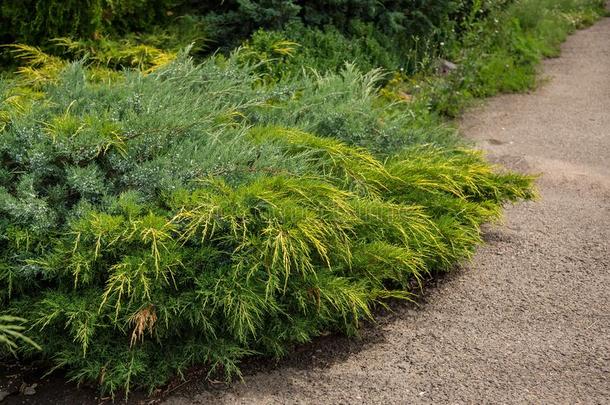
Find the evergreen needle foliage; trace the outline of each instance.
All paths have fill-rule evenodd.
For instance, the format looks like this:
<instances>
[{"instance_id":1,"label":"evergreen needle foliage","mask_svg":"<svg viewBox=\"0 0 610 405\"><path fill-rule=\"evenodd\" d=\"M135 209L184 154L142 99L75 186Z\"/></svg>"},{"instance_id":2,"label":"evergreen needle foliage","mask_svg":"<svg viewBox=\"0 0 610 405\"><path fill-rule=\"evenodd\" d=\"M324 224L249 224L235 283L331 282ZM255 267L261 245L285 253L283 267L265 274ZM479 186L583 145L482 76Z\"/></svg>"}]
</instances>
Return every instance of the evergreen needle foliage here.
<instances>
[{"instance_id":1,"label":"evergreen needle foliage","mask_svg":"<svg viewBox=\"0 0 610 405\"><path fill-rule=\"evenodd\" d=\"M21 332L25 331L25 327L21 325L27 320L17 317L5 315L0 315L0 346L3 346L5 350L8 350L12 352L19 347L19 342L24 343L41 351L41 347Z\"/></svg>"},{"instance_id":2,"label":"evergreen needle foliage","mask_svg":"<svg viewBox=\"0 0 610 405\"><path fill-rule=\"evenodd\" d=\"M13 1L0 5L1 36L12 42L23 39L37 46L13 44L2 49L21 63L14 77L0 79L0 355L42 359L52 369L64 369L73 380L94 382L111 395L141 387L152 389L195 364L205 364L211 376L239 377L239 360L249 355L283 356L292 346L329 332L356 334L361 321L373 318L374 308L388 298L411 299L429 273L449 270L471 257L481 240L480 225L500 218L503 204L536 198L532 177L514 174L488 164L481 152L468 150L438 115L456 115L470 98L525 89L535 84L535 67L542 56L553 56L568 31L596 20L602 9L600 0L488 1L433 0L302 2L290 0L208 2L95 0L84 2L38 2L32 25L22 25L24 8ZM209 43L224 49L250 36L238 49L195 63L187 56L188 50L199 55ZM441 55L458 63L459 67L445 76L430 75ZM390 75L377 67L405 70ZM172 16L178 9L194 15Z\"/></svg>"},{"instance_id":3,"label":"evergreen needle foliage","mask_svg":"<svg viewBox=\"0 0 610 405\"><path fill-rule=\"evenodd\" d=\"M113 395L140 387L153 389L195 364L205 365L211 376L239 377L239 359L254 355L283 356L291 347L331 331L353 335L387 298L412 299L428 274L449 270L472 256L481 239L480 225L500 219L503 204L536 198L532 177L507 172L489 164L481 153L467 148L440 116L458 114L469 99L534 86L536 65L542 56L553 56L568 31L592 22L602 13L602 0L452 0L342 1L236 0L221 2L169 0L27 1L0 4L0 40L12 43L1 50L21 65L13 75L0 78L0 358L12 356L40 359L52 369L64 369L74 381L95 383ZM446 75L433 75L441 56L459 64ZM219 48L224 51L195 64L187 55Z\"/></svg>"},{"instance_id":4,"label":"evergreen needle foliage","mask_svg":"<svg viewBox=\"0 0 610 405\"><path fill-rule=\"evenodd\" d=\"M448 269L471 256L480 239L480 224L498 218L503 203L533 198L532 178L499 171L488 164L480 153L462 149L442 134L424 146L420 134L400 128L417 126L417 118L375 100L379 71L363 74L351 65L338 74L304 76L301 82L268 83L258 65L245 62L240 50L229 58L214 57L197 66L185 55L147 74L127 70L114 80L99 81L82 63L59 63L32 48L20 47L33 64L23 75L46 74L48 79L34 83L20 78L0 82L0 314L0 352L18 351L23 356L40 356L33 341L41 345L43 357L78 381L95 381L109 393L145 386L152 389L193 364L207 364L211 373L239 377L239 359L254 354L283 355L291 346L332 330L354 334L362 319L371 319L374 306L389 297L410 299L414 287L429 272ZM13 316L29 319L27 332L4 321L20 321ZM15 338L31 344L15 346Z\"/></svg>"}]
</instances>

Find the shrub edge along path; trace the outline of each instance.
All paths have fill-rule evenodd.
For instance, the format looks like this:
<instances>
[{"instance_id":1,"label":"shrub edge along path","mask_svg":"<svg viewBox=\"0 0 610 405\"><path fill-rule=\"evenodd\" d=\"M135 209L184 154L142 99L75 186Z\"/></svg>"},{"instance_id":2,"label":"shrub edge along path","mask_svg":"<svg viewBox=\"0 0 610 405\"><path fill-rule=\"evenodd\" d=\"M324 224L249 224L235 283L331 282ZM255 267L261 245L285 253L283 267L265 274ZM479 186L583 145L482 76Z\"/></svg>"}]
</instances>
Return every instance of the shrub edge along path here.
<instances>
[{"instance_id":1,"label":"shrub edge along path","mask_svg":"<svg viewBox=\"0 0 610 405\"><path fill-rule=\"evenodd\" d=\"M549 81L532 94L499 96L467 114L460 124L464 134L488 152L491 159L517 171L544 174L539 183L543 200L508 208L504 225L487 228L486 242L468 268L447 277L428 293L420 307L398 306L393 314L382 317L378 326L364 330L361 342L338 338L322 339L275 366L263 366L260 372L247 372L244 383L217 390L192 383L168 399L166 404L211 403L485 403L605 403L610 401L610 155L610 17L590 28L576 33L563 45L561 58L544 61L544 75Z\"/></svg>"}]
</instances>

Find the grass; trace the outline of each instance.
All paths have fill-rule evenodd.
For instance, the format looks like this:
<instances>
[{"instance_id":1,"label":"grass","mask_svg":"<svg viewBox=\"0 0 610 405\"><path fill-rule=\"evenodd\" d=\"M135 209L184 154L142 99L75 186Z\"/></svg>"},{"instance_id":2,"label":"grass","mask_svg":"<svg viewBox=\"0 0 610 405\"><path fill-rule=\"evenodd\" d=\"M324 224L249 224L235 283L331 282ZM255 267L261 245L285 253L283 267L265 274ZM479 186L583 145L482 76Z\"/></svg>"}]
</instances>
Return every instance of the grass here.
<instances>
[{"instance_id":1,"label":"grass","mask_svg":"<svg viewBox=\"0 0 610 405\"><path fill-rule=\"evenodd\" d=\"M433 111L449 117L456 117L476 99L487 97L503 92L521 92L535 88L538 83L538 66L543 57L558 57L560 50L560 45L573 30L588 26L605 14L604 2L599 0L567 0L553 1L519 0L491 14L488 18L470 23L468 30L459 41L446 43L446 58L453 61L458 65L458 69L444 76L431 76L425 73L391 83L390 92L399 91L419 97Z\"/></svg>"}]
</instances>

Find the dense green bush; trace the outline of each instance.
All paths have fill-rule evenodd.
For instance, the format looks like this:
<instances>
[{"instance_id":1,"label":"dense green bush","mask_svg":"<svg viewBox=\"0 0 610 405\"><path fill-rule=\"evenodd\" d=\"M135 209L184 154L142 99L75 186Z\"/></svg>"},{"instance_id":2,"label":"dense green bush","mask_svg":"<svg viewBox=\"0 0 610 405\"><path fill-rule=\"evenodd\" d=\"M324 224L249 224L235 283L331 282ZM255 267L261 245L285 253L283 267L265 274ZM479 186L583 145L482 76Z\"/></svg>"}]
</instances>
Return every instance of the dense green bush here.
<instances>
[{"instance_id":1,"label":"dense green bush","mask_svg":"<svg viewBox=\"0 0 610 405\"><path fill-rule=\"evenodd\" d=\"M318 68L339 69L344 61L357 62L362 69L381 67L389 69L402 67L410 71L415 69L418 59L427 53L438 53L442 51L438 43L451 39L461 32L469 16L479 18L488 7L477 1L464 0L344 0L303 2L294 0L242 0L190 2L185 0L133 0L125 1L99 0L58 2L54 0L32 1L26 2L11 0L0 5L0 43L25 43L44 47L59 55L64 49L51 47L50 40L57 37L66 37L73 41L87 44L86 49L101 52L108 48L109 38L128 34L140 44L175 50L176 45L185 46L195 40L201 49L207 44L209 52L216 49L231 50L259 29L279 31L290 41L304 42L304 58Z\"/></svg>"},{"instance_id":2,"label":"dense green bush","mask_svg":"<svg viewBox=\"0 0 610 405\"><path fill-rule=\"evenodd\" d=\"M43 347L43 356L78 380L97 381L110 392L139 386L154 387L194 363L207 363L212 371L234 376L239 358L255 353L282 355L289 346L334 329L353 334L360 320L371 316L372 307L386 297L409 298L411 286L432 270L449 269L455 262L470 257L479 241L479 224L498 217L502 203L532 196L531 178L495 172L476 152L439 146L449 139L442 131L434 146L418 146L421 134L402 129L406 118L374 103L376 74L363 75L350 66L341 75L328 74L304 86L290 82L268 87L236 55L228 59L217 57L197 66L183 57L148 76L133 72L111 82L91 82L81 64L70 64L35 92L16 83L2 82L0 164L0 312L29 319L28 336ZM382 160L356 145L371 146ZM38 356L38 351L25 347L21 354Z\"/></svg>"},{"instance_id":3,"label":"dense green bush","mask_svg":"<svg viewBox=\"0 0 610 405\"><path fill-rule=\"evenodd\" d=\"M14 353L66 370L74 380L98 382L105 391L157 386L194 364L206 364L211 372L230 377L239 373L238 360L253 353L280 356L292 346L333 330L355 334L360 321L371 317L372 309L389 297L409 299L426 274L446 270L471 256L480 240L480 224L499 218L503 203L534 197L531 177L508 173L489 165L480 154L463 148L455 133L436 114L457 114L468 98L527 88L534 83L535 65L542 56L553 55L568 30L596 19L601 1L578 0L505 2L457 1L388 1L348 0L300 2L285 0L206 2L155 2L160 6L133 25L129 20L151 1L100 2L102 8L83 10L66 1L63 16L94 15L81 27L78 19L52 19L55 28L33 25L38 35L69 36L54 42L75 64L26 45L10 47L25 63L11 79L0 79L0 357ZM184 38L213 38L223 32L228 44L255 32L237 51L196 63L177 51ZM441 54L459 62L459 68L445 76L425 76ZM195 13L178 24L163 25L169 10ZM373 68L380 66L421 72L417 76L391 75ZM117 38L107 30L130 30L142 23L146 31ZM14 2L4 2L1 17L7 19Z\"/></svg>"},{"instance_id":4,"label":"dense green bush","mask_svg":"<svg viewBox=\"0 0 610 405\"><path fill-rule=\"evenodd\" d=\"M222 8L216 5L197 10L209 24L209 35L221 46L235 46L244 38L261 29L272 31L286 40L299 43L301 47L294 60L294 66L312 67L321 70L339 70L346 61L355 63L364 70L382 67L389 70L400 69L410 72L420 70L423 59L432 60L444 53L442 43L447 43L457 38L475 22L504 6L507 1L435 0L394 0L390 1L362 0L311 1L303 2L291 0L247 1L236 0L223 3ZM252 40L263 35L259 31ZM429 67L429 63L424 63L425 67Z\"/></svg>"},{"instance_id":5,"label":"dense green bush","mask_svg":"<svg viewBox=\"0 0 610 405\"><path fill-rule=\"evenodd\" d=\"M557 2L547 2L500 0L335 0L331 1L263 0L195 1L179 0L131 0L127 1L99 0L57 2L53 0L26 2L10 0L0 4L0 44L17 42L41 46L47 51L69 58L94 55L116 67L137 65L120 55L122 48L130 48L136 52L174 52L195 42L194 53L212 52L218 49L228 52L254 34L250 42L257 49L272 37L300 44L291 64L284 64L284 70L293 73L305 67L321 70L339 70L345 62L352 62L364 70L382 68L407 72L429 71L440 57L463 59L455 52L472 47L477 51L467 56L475 59L491 52L497 59L482 66L493 71L508 64L503 61L531 47L544 48L543 55L552 54L555 44L550 46L545 40L553 42L565 35L564 22L593 21L603 6L601 0L564 0ZM531 44L531 38L513 38L514 24L518 24L518 30L543 38ZM66 38L70 46L58 46L53 38ZM518 71L521 66L517 60L504 70L509 71L512 64ZM490 26L497 19L503 22L497 27ZM507 55L495 55L501 49ZM519 82L506 87L517 87Z\"/></svg>"},{"instance_id":6,"label":"dense green bush","mask_svg":"<svg viewBox=\"0 0 610 405\"><path fill-rule=\"evenodd\" d=\"M170 51L177 51L193 42L197 42L197 49L202 49L207 37L199 18L192 16L175 16L171 10L180 6L180 0L47 0L6 0L0 3L0 45L21 43L33 46L41 46L47 51L51 51L56 55L68 58L85 54L98 54L117 65L117 54L123 51L125 47L141 47L135 51L141 54L145 52L144 47L155 47ZM0 48L0 69L2 65L11 66L14 62L5 48ZM57 46L55 38L65 38L71 42L71 47ZM131 67L130 62L118 58L120 62L128 62L121 66ZM151 52L162 52L160 49Z\"/></svg>"},{"instance_id":7,"label":"dense green bush","mask_svg":"<svg viewBox=\"0 0 610 405\"><path fill-rule=\"evenodd\" d=\"M27 0L5 0L0 5L0 42L7 43L17 41L33 44L42 44L52 38L65 36L74 38L91 39L107 31L124 33L130 31L148 30L154 25L168 18L167 12L181 3L176 0Z\"/></svg>"}]
</instances>

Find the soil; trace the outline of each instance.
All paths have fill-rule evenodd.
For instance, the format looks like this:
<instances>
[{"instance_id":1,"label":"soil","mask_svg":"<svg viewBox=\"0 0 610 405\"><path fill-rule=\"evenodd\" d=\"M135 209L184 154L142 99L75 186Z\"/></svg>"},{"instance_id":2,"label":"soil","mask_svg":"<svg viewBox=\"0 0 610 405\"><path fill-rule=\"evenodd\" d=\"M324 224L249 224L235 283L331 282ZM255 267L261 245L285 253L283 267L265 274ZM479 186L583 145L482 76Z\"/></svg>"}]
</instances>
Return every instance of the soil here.
<instances>
[{"instance_id":1,"label":"soil","mask_svg":"<svg viewBox=\"0 0 610 405\"><path fill-rule=\"evenodd\" d=\"M506 208L505 223L485 229L486 245L480 248L475 259L460 271L432 280L418 305L391 304L391 310L380 314L377 323L364 328L360 340L328 335L300 348L279 363L263 359L249 359L244 366L244 381L228 386L206 380L201 373L192 372L186 384L170 387L171 393L153 401L173 405L216 403L545 403L610 403L610 18L575 34L564 44L561 58L544 61L545 84L531 94L504 95L488 100L484 106L470 111L460 123L463 134L485 149L492 160L516 171L542 174L538 184L543 199ZM86 404L100 402L91 389L78 389L59 380L31 380L38 383L36 396L10 395L3 403ZM142 403L152 400L134 397L131 402Z\"/></svg>"}]
</instances>

